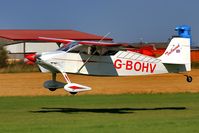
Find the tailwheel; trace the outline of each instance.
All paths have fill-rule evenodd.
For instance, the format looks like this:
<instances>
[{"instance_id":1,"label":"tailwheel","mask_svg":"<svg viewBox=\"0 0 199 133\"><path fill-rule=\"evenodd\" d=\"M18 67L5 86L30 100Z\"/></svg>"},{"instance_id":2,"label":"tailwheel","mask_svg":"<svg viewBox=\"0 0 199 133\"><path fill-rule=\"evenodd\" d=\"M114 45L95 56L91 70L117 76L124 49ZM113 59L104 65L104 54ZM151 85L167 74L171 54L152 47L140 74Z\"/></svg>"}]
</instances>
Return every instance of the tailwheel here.
<instances>
[{"instance_id":1,"label":"tailwheel","mask_svg":"<svg viewBox=\"0 0 199 133\"><path fill-rule=\"evenodd\" d=\"M51 91L54 91L58 88L47 88Z\"/></svg>"},{"instance_id":2,"label":"tailwheel","mask_svg":"<svg viewBox=\"0 0 199 133\"><path fill-rule=\"evenodd\" d=\"M193 79L192 77L188 75L183 75L187 77L186 78L187 82L191 83Z\"/></svg>"},{"instance_id":3,"label":"tailwheel","mask_svg":"<svg viewBox=\"0 0 199 133\"><path fill-rule=\"evenodd\" d=\"M77 94L77 92L68 92L73 95Z\"/></svg>"}]
</instances>

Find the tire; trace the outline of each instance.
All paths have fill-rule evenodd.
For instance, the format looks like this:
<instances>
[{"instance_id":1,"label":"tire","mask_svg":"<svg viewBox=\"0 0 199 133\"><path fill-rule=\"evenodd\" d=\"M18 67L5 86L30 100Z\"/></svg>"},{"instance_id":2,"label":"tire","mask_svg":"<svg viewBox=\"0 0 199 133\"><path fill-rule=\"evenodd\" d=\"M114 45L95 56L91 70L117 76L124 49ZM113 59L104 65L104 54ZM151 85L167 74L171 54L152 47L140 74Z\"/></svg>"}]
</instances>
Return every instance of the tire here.
<instances>
[{"instance_id":1,"label":"tire","mask_svg":"<svg viewBox=\"0 0 199 133\"><path fill-rule=\"evenodd\" d=\"M47 88L51 91L54 91L58 88Z\"/></svg>"},{"instance_id":2,"label":"tire","mask_svg":"<svg viewBox=\"0 0 199 133\"><path fill-rule=\"evenodd\" d=\"M77 94L77 92L68 92L73 95Z\"/></svg>"},{"instance_id":3,"label":"tire","mask_svg":"<svg viewBox=\"0 0 199 133\"><path fill-rule=\"evenodd\" d=\"M191 76L187 76L187 80L186 78L187 82L191 83L193 79L192 78Z\"/></svg>"}]
</instances>

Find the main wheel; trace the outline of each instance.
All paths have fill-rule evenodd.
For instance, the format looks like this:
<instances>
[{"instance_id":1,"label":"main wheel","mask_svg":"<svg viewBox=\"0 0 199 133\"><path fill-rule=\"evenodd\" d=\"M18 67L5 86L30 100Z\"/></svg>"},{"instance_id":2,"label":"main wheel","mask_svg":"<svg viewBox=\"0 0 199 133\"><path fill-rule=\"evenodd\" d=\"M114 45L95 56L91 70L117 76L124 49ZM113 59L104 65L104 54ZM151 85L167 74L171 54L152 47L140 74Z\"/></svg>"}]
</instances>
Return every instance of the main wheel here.
<instances>
[{"instance_id":1,"label":"main wheel","mask_svg":"<svg viewBox=\"0 0 199 133\"><path fill-rule=\"evenodd\" d=\"M186 78L187 82L191 83L193 79L192 78L191 76L187 76L187 80Z\"/></svg>"},{"instance_id":2,"label":"main wheel","mask_svg":"<svg viewBox=\"0 0 199 133\"><path fill-rule=\"evenodd\" d=\"M68 92L73 95L77 94L77 92Z\"/></svg>"},{"instance_id":3,"label":"main wheel","mask_svg":"<svg viewBox=\"0 0 199 133\"><path fill-rule=\"evenodd\" d=\"M51 91L54 91L58 88L47 88Z\"/></svg>"}]
</instances>

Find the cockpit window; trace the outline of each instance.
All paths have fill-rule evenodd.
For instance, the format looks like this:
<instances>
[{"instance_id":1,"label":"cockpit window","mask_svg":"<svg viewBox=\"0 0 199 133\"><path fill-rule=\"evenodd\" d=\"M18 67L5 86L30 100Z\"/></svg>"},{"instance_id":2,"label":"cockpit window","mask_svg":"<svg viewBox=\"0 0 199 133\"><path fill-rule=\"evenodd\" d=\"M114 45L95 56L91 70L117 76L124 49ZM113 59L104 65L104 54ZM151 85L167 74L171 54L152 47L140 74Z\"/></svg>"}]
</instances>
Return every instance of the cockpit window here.
<instances>
[{"instance_id":1,"label":"cockpit window","mask_svg":"<svg viewBox=\"0 0 199 133\"><path fill-rule=\"evenodd\" d=\"M60 47L57 51L63 51L73 53L79 53L83 54L94 55L107 56L114 55L119 51L120 47L96 47L95 45L91 45L93 46L79 44L77 41L73 41L73 42L68 43L70 44L61 44L64 45Z\"/></svg>"},{"instance_id":2,"label":"cockpit window","mask_svg":"<svg viewBox=\"0 0 199 133\"><path fill-rule=\"evenodd\" d=\"M66 52L75 46L79 45L78 44L78 42L74 41L74 42L69 43L71 44L63 44L65 45L61 47L56 51L66 51Z\"/></svg>"}]
</instances>

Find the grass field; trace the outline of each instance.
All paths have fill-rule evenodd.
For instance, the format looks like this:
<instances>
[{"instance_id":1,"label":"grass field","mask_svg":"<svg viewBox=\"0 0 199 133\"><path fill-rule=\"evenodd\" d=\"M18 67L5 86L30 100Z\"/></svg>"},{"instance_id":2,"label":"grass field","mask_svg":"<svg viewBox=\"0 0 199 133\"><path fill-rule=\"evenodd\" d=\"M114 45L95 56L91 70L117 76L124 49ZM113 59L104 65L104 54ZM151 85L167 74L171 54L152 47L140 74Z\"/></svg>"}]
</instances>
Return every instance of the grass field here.
<instances>
[{"instance_id":1,"label":"grass field","mask_svg":"<svg viewBox=\"0 0 199 133\"><path fill-rule=\"evenodd\" d=\"M90 133L108 133L106 132L115 133L130 133L128 132L143 133L194 133L199 132L199 93L192 94L186 93L184 94L151 94L119 95L93 95L71 96L46 96L24 97L0 97L0 132L5 133L13 132L18 133L23 133L21 132L29 133L29 132L33 133L37 132L42 133L57 133L61 132L74 133L83 133L81 132Z\"/></svg>"}]
</instances>

